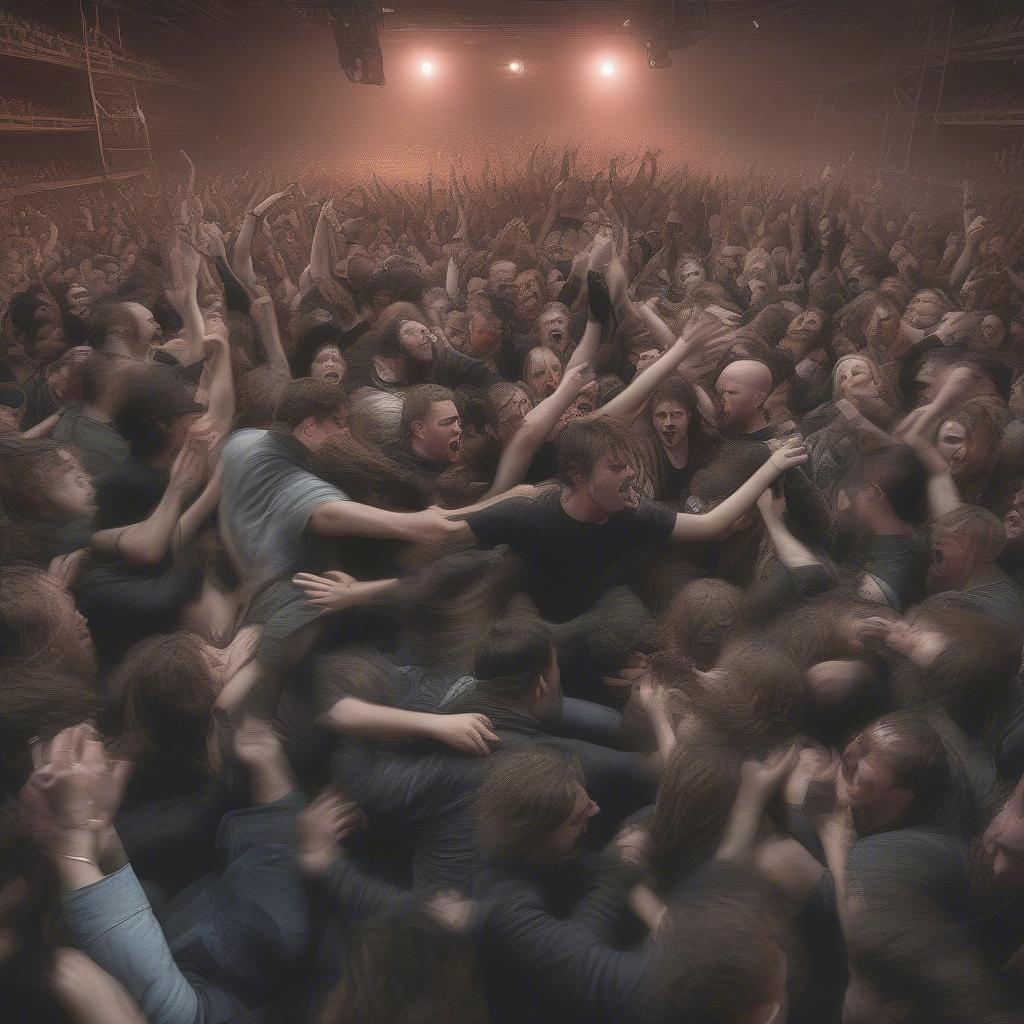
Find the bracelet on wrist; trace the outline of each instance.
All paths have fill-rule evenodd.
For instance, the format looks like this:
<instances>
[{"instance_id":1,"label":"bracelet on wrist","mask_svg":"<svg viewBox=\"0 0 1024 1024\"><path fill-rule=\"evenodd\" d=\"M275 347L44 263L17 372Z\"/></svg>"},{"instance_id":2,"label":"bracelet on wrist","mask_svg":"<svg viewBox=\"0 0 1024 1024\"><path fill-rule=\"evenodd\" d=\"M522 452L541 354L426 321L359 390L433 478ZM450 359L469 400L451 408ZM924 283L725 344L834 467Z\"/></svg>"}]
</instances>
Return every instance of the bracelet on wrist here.
<instances>
[{"instance_id":1,"label":"bracelet on wrist","mask_svg":"<svg viewBox=\"0 0 1024 1024\"><path fill-rule=\"evenodd\" d=\"M97 862L91 859L86 857L62 853L58 853L59 857L72 861L83 863L98 868L99 867Z\"/></svg>"}]
</instances>

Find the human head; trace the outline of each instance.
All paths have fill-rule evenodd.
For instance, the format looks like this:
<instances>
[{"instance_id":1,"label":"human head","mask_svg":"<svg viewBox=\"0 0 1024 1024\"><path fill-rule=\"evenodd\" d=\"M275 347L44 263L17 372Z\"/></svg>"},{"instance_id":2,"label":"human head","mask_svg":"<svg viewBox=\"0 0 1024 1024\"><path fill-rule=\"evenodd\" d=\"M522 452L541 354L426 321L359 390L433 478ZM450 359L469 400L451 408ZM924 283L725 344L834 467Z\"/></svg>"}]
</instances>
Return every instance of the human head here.
<instances>
[{"instance_id":1,"label":"human head","mask_svg":"<svg viewBox=\"0 0 1024 1024\"><path fill-rule=\"evenodd\" d=\"M903 313L903 320L911 327L928 333L937 325L945 314L951 312L955 308L953 303L947 295L938 289L928 288L917 291Z\"/></svg>"},{"instance_id":2,"label":"human head","mask_svg":"<svg viewBox=\"0 0 1024 1024\"><path fill-rule=\"evenodd\" d=\"M853 353L842 356L833 367L833 397L838 399L854 396L877 396L879 392L879 385L877 369L870 358L857 353Z\"/></svg>"},{"instance_id":3,"label":"human head","mask_svg":"<svg viewBox=\"0 0 1024 1024\"><path fill-rule=\"evenodd\" d=\"M955 480L962 484L975 482L983 478L994 464L1000 453L1002 431L982 403L969 401L940 425L936 440L936 448L946 461Z\"/></svg>"},{"instance_id":4,"label":"human head","mask_svg":"<svg viewBox=\"0 0 1024 1024\"><path fill-rule=\"evenodd\" d=\"M349 424L353 435L364 443L376 446L386 446L399 440L401 435L401 416L404 403L400 396L369 387L364 387L356 391L352 398L349 413Z\"/></svg>"},{"instance_id":5,"label":"human head","mask_svg":"<svg viewBox=\"0 0 1024 1024\"><path fill-rule=\"evenodd\" d=\"M317 349L312 361L310 372L312 379L321 381L339 387L344 381L346 370L346 362L337 345L333 344L326 344Z\"/></svg>"},{"instance_id":6,"label":"human head","mask_svg":"<svg viewBox=\"0 0 1024 1024\"><path fill-rule=\"evenodd\" d=\"M498 382L489 389L488 396L494 409L497 437L498 441L503 445L515 434L533 403L525 390L521 385L504 382Z\"/></svg>"},{"instance_id":7,"label":"human head","mask_svg":"<svg viewBox=\"0 0 1024 1024\"><path fill-rule=\"evenodd\" d=\"M121 387L119 401L114 417L114 424L131 446L132 453L140 459L146 460L178 452L184 442L187 430L203 410L203 406L195 402L179 379L170 368L153 365L128 374Z\"/></svg>"},{"instance_id":8,"label":"human head","mask_svg":"<svg viewBox=\"0 0 1024 1024\"><path fill-rule=\"evenodd\" d=\"M445 332L449 343L457 350L469 354L469 330L470 314L457 310L453 310L447 314L445 325Z\"/></svg>"},{"instance_id":9,"label":"human head","mask_svg":"<svg viewBox=\"0 0 1024 1024\"><path fill-rule=\"evenodd\" d=\"M691 383L680 375L675 374L658 386L651 395L648 406L652 426L665 452L677 451L685 445L691 450L704 438L696 392Z\"/></svg>"},{"instance_id":10,"label":"human head","mask_svg":"<svg viewBox=\"0 0 1024 1024\"><path fill-rule=\"evenodd\" d=\"M514 262L508 261L496 261L489 266L488 273L488 288L494 292L510 300L514 300L516 293L516 281L518 270Z\"/></svg>"},{"instance_id":11,"label":"human head","mask_svg":"<svg viewBox=\"0 0 1024 1024\"><path fill-rule=\"evenodd\" d=\"M533 324L545 299L545 282L539 271L535 269L530 269L520 273L515 280L515 306L517 318L520 323L528 326Z\"/></svg>"},{"instance_id":12,"label":"human head","mask_svg":"<svg viewBox=\"0 0 1024 1024\"><path fill-rule=\"evenodd\" d=\"M993 898L1017 893L1024 889L1024 778L1022 778L973 846L971 853L972 867L972 887L975 897L982 903Z\"/></svg>"},{"instance_id":13,"label":"human head","mask_svg":"<svg viewBox=\"0 0 1024 1024\"><path fill-rule=\"evenodd\" d=\"M121 739L120 754L149 767L174 765L203 773L207 768L207 737L218 691L214 681L207 645L195 634L179 632L171 634L146 637L128 651L110 679L109 689Z\"/></svg>"},{"instance_id":14,"label":"human head","mask_svg":"<svg viewBox=\"0 0 1024 1024\"><path fill-rule=\"evenodd\" d=\"M714 856L720 842L740 781L741 754L730 746L707 739L698 739L693 742L677 744L669 758L659 784L657 799L650 826L651 864L660 892L670 892L698 865Z\"/></svg>"},{"instance_id":15,"label":"human head","mask_svg":"<svg viewBox=\"0 0 1024 1024\"><path fill-rule=\"evenodd\" d=\"M600 810L587 794L581 765L574 754L542 744L531 745L492 756L489 770L475 797L474 807L479 833L492 858L496 861L515 864L529 863L548 868L558 868L574 860L580 854L589 821Z\"/></svg>"},{"instance_id":16,"label":"human head","mask_svg":"<svg viewBox=\"0 0 1024 1024\"><path fill-rule=\"evenodd\" d=\"M668 648L679 658L689 658L698 669L710 669L717 659L724 642L737 624L741 613L742 593L738 586L721 579L710 577L691 581L677 593L662 618L661 631Z\"/></svg>"},{"instance_id":17,"label":"human head","mask_svg":"<svg viewBox=\"0 0 1024 1024\"><path fill-rule=\"evenodd\" d=\"M787 327L785 335L778 343L778 347L790 353L795 365L808 356L810 352L824 344L831 331L831 317L826 311L812 306L800 313L792 319Z\"/></svg>"},{"instance_id":18,"label":"human head","mask_svg":"<svg viewBox=\"0 0 1024 1024\"><path fill-rule=\"evenodd\" d=\"M307 448L316 453L325 441L347 429L347 399L343 391L332 385L309 378L299 378L288 383L284 389L275 412L275 420L289 430Z\"/></svg>"},{"instance_id":19,"label":"human head","mask_svg":"<svg viewBox=\"0 0 1024 1024\"><path fill-rule=\"evenodd\" d=\"M45 570L33 565L14 563L0 569L0 667L11 668L18 666L48 667L66 672L81 682L91 682L96 672L96 655L88 625L65 588Z\"/></svg>"},{"instance_id":20,"label":"human head","mask_svg":"<svg viewBox=\"0 0 1024 1024\"><path fill-rule=\"evenodd\" d=\"M686 888L677 902L672 902L657 934L657 956L652 983L662 1019L740 1024L779 1024L787 1018L788 943L778 910L763 884L744 869L725 862L715 862L701 872L700 885Z\"/></svg>"},{"instance_id":21,"label":"human head","mask_svg":"<svg viewBox=\"0 0 1024 1024\"><path fill-rule=\"evenodd\" d=\"M837 511L839 516L869 529L880 522L881 518L893 515L907 523L916 524L923 520L928 476L927 470L916 453L904 446L893 446L868 453L842 480L837 491Z\"/></svg>"},{"instance_id":22,"label":"human head","mask_svg":"<svg viewBox=\"0 0 1024 1024\"><path fill-rule=\"evenodd\" d=\"M986 349L1001 349L1006 338L1006 328L1001 317L993 313L984 316L981 322L978 343Z\"/></svg>"},{"instance_id":23,"label":"human head","mask_svg":"<svg viewBox=\"0 0 1024 1024\"><path fill-rule=\"evenodd\" d=\"M98 349L114 342L123 343L136 358L145 358L151 346L160 337L161 329L151 310L138 302L128 301L106 301L94 303L89 312L87 324L91 344Z\"/></svg>"},{"instance_id":24,"label":"human head","mask_svg":"<svg viewBox=\"0 0 1024 1024\"><path fill-rule=\"evenodd\" d=\"M596 507L609 515L635 504L633 484L637 472L629 454L629 437L623 428L605 418L591 420L574 420L562 431L558 446L559 478L573 491L585 492Z\"/></svg>"},{"instance_id":25,"label":"human head","mask_svg":"<svg viewBox=\"0 0 1024 1024\"><path fill-rule=\"evenodd\" d=\"M1005 542L1005 533L1001 520L988 510L977 506L964 504L936 519L932 532L932 561L928 576L929 588L934 592L938 592L962 589L976 574L991 565L1000 553Z\"/></svg>"},{"instance_id":26,"label":"human head","mask_svg":"<svg viewBox=\"0 0 1024 1024\"><path fill-rule=\"evenodd\" d=\"M932 820L943 808L950 795L951 771L948 755L938 732L921 716L906 712L893 712L878 719L859 733L844 749L837 785L838 797L842 803L849 805L864 827L873 828L911 824Z\"/></svg>"},{"instance_id":27,"label":"human head","mask_svg":"<svg viewBox=\"0 0 1024 1024\"><path fill-rule=\"evenodd\" d=\"M380 354L388 358L399 358L422 364L432 363L434 356L434 338L429 329L420 321L409 319L397 319L387 325L381 333L379 347Z\"/></svg>"},{"instance_id":28,"label":"human head","mask_svg":"<svg viewBox=\"0 0 1024 1024\"><path fill-rule=\"evenodd\" d=\"M674 291L678 294L688 296L698 287L706 281L706 274L700 262L694 255L684 254L677 261L673 270L672 280Z\"/></svg>"},{"instance_id":29,"label":"human head","mask_svg":"<svg viewBox=\"0 0 1024 1024\"><path fill-rule=\"evenodd\" d=\"M716 388L721 408L721 422L725 432L735 435L753 432L766 426L765 404L773 386L771 370L766 364L754 360L740 359L727 365L717 379Z\"/></svg>"},{"instance_id":30,"label":"human head","mask_svg":"<svg viewBox=\"0 0 1024 1024\"><path fill-rule=\"evenodd\" d=\"M501 326L500 321L496 315L479 309L471 315L468 328L468 346L467 353L479 359L493 359L501 349Z\"/></svg>"},{"instance_id":31,"label":"human head","mask_svg":"<svg viewBox=\"0 0 1024 1024\"><path fill-rule=\"evenodd\" d=\"M554 716L561 706L560 674L550 631L540 619L524 613L510 614L494 623L476 647L473 672L478 688L498 698L523 702L540 718Z\"/></svg>"},{"instance_id":32,"label":"human head","mask_svg":"<svg viewBox=\"0 0 1024 1024\"><path fill-rule=\"evenodd\" d=\"M570 327L571 321L569 309L562 303L555 300L542 306L537 318L537 333L540 346L549 348L560 353L565 351L570 341Z\"/></svg>"},{"instance_id":33,"label":"human head","mask_svg":"<svg viewBox=\"0 0 1024 1024\"><path fill-rule=\"evenodd\" d=\"M96 511L96 495L92 481L75 452L52 439L24 439L17 435L0 438L0 502L7 514L28 522L66 524L81 520L91 521Z\"/></svg>"},{"instance_id":34,"label":"human head","mask_svg":"<svg viewBox=\"0 0 1024 1024\"><path fill-rule=\"evenodd\" d=\"M553 394L561 381L563 370L562 363L558 355L549 348L539 346L529 349L523 361L522 379L532 402L536 404Z\"/></svg>"},{"instance_id":35,"label":"human head","mask_svg":"<svg viewBox=\"0 0 1024 1024\"><path fill-rule=\"evenodd\" d=\"M423 384L409 389L404 395L401 424L402 432L413 451L425 458L435 461L457 462L461 451L462 421L452 392L446 388L432 384Z\"/></svg>"}]
</instances>

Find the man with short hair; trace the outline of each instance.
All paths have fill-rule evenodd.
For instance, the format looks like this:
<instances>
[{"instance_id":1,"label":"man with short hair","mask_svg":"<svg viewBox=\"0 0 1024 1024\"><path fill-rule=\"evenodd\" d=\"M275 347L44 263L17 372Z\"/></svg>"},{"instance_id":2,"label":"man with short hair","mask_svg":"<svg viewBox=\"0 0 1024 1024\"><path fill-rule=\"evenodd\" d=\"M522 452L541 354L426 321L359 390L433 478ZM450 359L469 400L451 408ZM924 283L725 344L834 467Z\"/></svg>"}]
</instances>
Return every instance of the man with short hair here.
<instances>
[{"instance_id":1,"label":"man with short hair","mask_svg":"<svg viewBox=\"0 0 1024 1024\"><path fill-rule=\"evenodd\" d=\"M416 543L440 541L454 526L437 512L397 513L354 502L314 473L314 456L327 440L346 430L347 398L341 390L324 382L304 378L289 382L278 404L275 422L269 430L244 429L231 434L223 449L223 492L219 510L220 534L238 573L257 594L246 613L249 621L265 625L258 658L266 669L278 669L291 660L295 649L316 638L312 630L291 645L290 639L317 619L321 612L290 579L299 570L316 573L331 568L333 547L326 543L327 538L352 535L403 540Z\"/></svg>"},{"instance_id":2,"label":"man with short hair","mask_svg":"<svg viewBox=\"0 0 1024 1024\"><path fill-rule=\"evenodd\" d=\"M929 589L933 592L925 604L953 604L966 605L991 617L1007 629L1012 637L1018 638L1024 634L1024 592L995 563L1005 543L1005 533L1001 520L986 509L972 505L961 505L938 519L933 526L932 547L932 563L928 575Z\"/></svg>"},{"instance_id":3,"label":"man with short hair","mask_svg":"<svg viewBox=\"0 0 1024 1024\"><path fill-rule=\"evenodd\" d=\"M453 391L438 385L424 384L409 389L404 395L399 440L390 453L400 465L411 471L437 477L459 461L461 450L462 422Z\"/></svg>"},{"instance_id":4,"label":"man with short hair","mask_svg":"<svg viewBox=\"0 0 1024 1024\"><path fill-rule=\"evenodd\" d=\"M96 303L90 311L87 322L90 341L93 347L114 359L125 361L145 361L149 359L151 347L160 334L160 327L151 310L137 302L127 301Z\"/></svg>"},{"instance_id":5,"label":"man with short hair","mask_svg":"<svg viewBox=\"0 0 1024 1024\"><path fill-rule=\"evenodd\" d=\"M529 578L528 589L545 618L562 624L584 612L601 592L606 575L615 563L644 544L714 538L730 526L783 471L806 460L805 448L796 442L783 446L733 494L705 516L676 513L635 494L636 469L630 460L630 438L626 429L606 418L571 423L559 440L559 470L562 488L542 494L538 499L512 498L469 514L461 529L487 546L505 543L525 562Z\"/></svg>"}]
</instances>

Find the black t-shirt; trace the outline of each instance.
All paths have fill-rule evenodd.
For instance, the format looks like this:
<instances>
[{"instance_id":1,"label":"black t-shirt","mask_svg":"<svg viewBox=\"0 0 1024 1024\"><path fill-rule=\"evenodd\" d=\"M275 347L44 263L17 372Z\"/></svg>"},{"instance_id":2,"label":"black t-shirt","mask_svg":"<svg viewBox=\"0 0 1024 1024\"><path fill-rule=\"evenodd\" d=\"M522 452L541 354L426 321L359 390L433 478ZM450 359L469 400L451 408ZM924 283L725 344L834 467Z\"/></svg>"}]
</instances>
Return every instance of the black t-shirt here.
<instances>
[{"instance_id":1,"label":"black t-shirt","mask_svg":"<svg viewBox=\"0 0 1024 1024\"><path fill-rule=\"evenodd\" d=\"M601 579L614 564L640 546L668 540L675 525L676 513L642 498L638 507L614 514L602 523L581 522L569 516L562 507L560 491L550 491L537 498L513 498L468 515L466 520L477 539L485 545L507 544L527 565L531 595L544 617L556 622L565 622L583 613L597 596Z\"/></svg>"},{"instance_id":2,"label":"black t-shirt","mask_svg":"<svg viewBox=\"0 0 1024 1024\"><path fill-rule=\"evenodd\" d=\"M162 497L169 479L169 470L153 468L134 456L130 456L122 464L97 480L97 500L98 506L97 525L100 530L133 524L147 519Z\"/></svg>"},{"instance_id":3,"label":"black t-shirt","mask_svg":"<svg viewBox=\"0 0 1024 1024\"><path fill-rule=\"evenodd\" d=\"M922 598L930 559L929 551L920 537L914 534L875 535L865 538L862 544L859 560L863 569L879 586L890 605L899 612Z\"/></svg>"}]
</instances>

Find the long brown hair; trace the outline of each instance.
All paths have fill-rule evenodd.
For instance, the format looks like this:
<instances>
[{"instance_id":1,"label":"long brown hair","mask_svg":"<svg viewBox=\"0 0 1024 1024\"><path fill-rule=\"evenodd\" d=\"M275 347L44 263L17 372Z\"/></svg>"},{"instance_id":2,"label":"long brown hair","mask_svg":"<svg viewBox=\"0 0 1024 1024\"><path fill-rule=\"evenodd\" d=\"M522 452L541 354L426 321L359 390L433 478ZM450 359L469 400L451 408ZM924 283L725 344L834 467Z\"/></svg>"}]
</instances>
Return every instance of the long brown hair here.
<instances>
[{"instance_id":1,"label":"long brown hair","mask_svg":"<svg viewBox=\"0 0 1024 1024\"><path fill-rule=\"evenodd\" d=\"M173 764L204 775L209 769L206 741L216 696L209 666L201 652L199 637L186 631L169 635L148 637L130 649L110 680L114 723L120 734L114 745L118 755L144 767Z\"/></svg>"},{"instance_id":2,"label":"long brown hair","mask_svg":"<svg viewBox=\"0 0 1024 1024\"><path fill-rule=\"evenodd\" d=\"M700 741L676 745L662 776L650 829L652 866L658 890L666 894L696 866L714 855L727 821L740 779L741 756L735 749L718 743Z\"/></svg>"}]
</instances>

